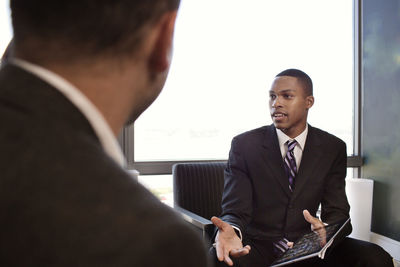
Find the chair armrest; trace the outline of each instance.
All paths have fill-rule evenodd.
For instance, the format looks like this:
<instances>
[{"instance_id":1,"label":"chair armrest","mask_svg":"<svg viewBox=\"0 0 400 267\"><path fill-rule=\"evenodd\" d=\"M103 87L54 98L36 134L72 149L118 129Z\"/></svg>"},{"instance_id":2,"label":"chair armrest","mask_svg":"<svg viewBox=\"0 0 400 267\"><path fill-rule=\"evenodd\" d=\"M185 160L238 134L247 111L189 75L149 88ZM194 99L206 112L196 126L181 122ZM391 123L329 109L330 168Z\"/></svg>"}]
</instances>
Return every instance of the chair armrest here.
<instances>
[{"instance_id":1,"label":"chair armrest","mask_svg":"<svg viewBox=\"0 0 400 267\"><path fill-rule=\"evenodd\" d=\"M213 239L215 226L214 225L211 221L200 216L183 208L176 206L173 208L182 216L184 220L191 224L196 230L200 231L203 238L208 244L210 244L212 237Z\"/></svg>"}]
</instances>

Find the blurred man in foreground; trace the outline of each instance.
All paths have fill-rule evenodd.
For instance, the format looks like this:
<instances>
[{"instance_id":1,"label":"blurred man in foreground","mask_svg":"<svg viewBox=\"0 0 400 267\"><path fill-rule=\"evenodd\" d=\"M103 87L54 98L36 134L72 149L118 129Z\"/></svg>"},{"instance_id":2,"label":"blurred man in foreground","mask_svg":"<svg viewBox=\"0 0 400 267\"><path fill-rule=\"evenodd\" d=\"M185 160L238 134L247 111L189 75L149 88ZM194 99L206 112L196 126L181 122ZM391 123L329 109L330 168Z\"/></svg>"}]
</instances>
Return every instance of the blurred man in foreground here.
<instances>
[{"instance_id":1,"label":"blurred man in foreground","mask_svg":"<svg viewBox=\"0 0 400 267\"><path fill-rule=\"evenodd\" d=\"M0 72L0 170L0 205L2 237L0 243L0 266L206 266L206 255L201 241L172 210L160 202L137 182L124 168L124 159L116 140L117 135L125 123L134 121L156 98L164 85L170 64L174 26L180 0L89 0L49 1L10 0L14 33L12 51Z\"/></svg>"}]
</instances>

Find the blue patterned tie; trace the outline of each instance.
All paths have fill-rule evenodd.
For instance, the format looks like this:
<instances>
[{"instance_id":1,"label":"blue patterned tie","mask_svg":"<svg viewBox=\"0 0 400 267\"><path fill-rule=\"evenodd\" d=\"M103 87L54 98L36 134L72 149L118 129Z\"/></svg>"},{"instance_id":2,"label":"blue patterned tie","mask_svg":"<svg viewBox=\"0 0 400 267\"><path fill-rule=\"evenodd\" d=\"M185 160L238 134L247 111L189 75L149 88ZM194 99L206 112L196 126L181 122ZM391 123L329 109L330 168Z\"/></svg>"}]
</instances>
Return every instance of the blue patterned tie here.
<instances>
[{"instance_id":1,"label":"blue patterned tie","mask_svg":"<svg viewBox=\"0 0 400 267\"><path fill-rule=\"evenodd\" d=\"M297 173L297 169L296 162L293 151L297 143L296 140L290 140L286 142L286 143L288 147L288 150L284 159L284 164L285 170L289 180L289 189L293 192L295 179Z\"/></svg>"}]
</instances>

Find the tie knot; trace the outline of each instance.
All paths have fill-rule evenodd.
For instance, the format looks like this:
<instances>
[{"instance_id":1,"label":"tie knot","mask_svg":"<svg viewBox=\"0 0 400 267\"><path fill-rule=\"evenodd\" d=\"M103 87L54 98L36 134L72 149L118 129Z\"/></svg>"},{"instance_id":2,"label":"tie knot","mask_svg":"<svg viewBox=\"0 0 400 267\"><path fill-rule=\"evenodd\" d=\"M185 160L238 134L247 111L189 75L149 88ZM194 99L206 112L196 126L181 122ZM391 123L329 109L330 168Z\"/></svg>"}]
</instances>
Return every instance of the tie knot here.
<instances>
[{"instance_id":1,"label":"tie knot","mask_svg":"<svg viewBox=\"0 0 400 267\"><path fill-rule=\"evenodd\" d=\"M297 143L297 142L294 138L293 140L289 140L286 142L288 146L288 151L291 152L293 151Z\"/></svg>"}]
</instances>

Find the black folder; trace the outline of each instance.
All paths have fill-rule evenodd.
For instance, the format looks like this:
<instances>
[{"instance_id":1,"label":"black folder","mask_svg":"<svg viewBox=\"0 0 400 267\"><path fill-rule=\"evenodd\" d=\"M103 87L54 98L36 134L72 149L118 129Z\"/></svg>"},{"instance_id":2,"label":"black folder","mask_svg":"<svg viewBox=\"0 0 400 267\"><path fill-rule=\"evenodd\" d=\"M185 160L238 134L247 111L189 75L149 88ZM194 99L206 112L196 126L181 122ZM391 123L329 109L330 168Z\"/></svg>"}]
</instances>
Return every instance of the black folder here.
<instances>
[{"instance_id":1,"label":"black folder","mask_svg":"<svg viewBox=\"0 0 400 267\"><path fill-rule=\"evenodd\" d=\"M284 252L283 255L274 261L271 266L282 266L313 257L318 256L322 259L324 258L326 250L330 247L336 237L341 236L341 233L346 225L350 222L350 218L346 219L346 220L330 224L319 230L312 231L303 235L303 236L294 243L293 247Z\"/></svg>"}]
</instances>

